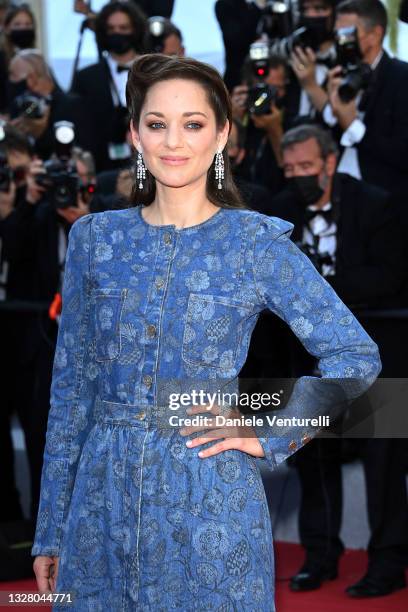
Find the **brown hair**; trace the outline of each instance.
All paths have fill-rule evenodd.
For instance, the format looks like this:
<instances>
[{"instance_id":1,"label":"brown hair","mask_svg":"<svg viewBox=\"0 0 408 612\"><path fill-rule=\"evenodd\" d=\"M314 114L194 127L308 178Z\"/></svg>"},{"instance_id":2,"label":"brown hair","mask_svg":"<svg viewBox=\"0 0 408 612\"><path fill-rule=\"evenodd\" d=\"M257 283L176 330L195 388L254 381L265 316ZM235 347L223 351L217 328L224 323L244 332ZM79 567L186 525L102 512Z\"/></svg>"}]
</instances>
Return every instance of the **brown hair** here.
<instances>
[{"instance_id":1,"label":"brown hair","mask_svg":"<svg viewBox=\"0 0 408 612\"><path fill-rule=\"evenodd\" d=\"M215 114L217 129L222 129L228 119L231 128L232 118L232 109L228 91L219 73L212 67L206 64L190 58L170 56L159 54L148 54L140 57L134 62L130 71L126 91L127 104L133 124L136 128L139 124L141 112L148 90L157 83L165 80L178 79L185 79L194 81L200 84L206 92L208 101ZM223 208L247 208L233 180L227 153L222 152L224 160L225 176L222 189L218 190L214 176L214 159L208 171L206 190L208 199L214 204ZM156 187L154 178L147 169L143 189L139 190L135 180L132 195L132 203L148 205L154 201Z\"/></svg>"}]
</instances>

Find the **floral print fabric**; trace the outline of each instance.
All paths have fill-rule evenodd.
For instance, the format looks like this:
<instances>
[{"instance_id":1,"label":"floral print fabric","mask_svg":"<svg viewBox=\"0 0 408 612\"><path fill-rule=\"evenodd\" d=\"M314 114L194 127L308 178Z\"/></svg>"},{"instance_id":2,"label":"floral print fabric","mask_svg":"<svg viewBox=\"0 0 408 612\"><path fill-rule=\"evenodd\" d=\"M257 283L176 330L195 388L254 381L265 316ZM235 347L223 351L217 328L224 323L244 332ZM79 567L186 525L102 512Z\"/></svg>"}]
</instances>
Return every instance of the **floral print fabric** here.
<instances>
[{"instance_id":1,"label":"floral print fabric","mask_svg":"<svg viewBox=\"0 0 408 612\"><path fill-rule=\"evenodd\" d=\"M283 439L271 438L262 428L257 432L266 456L260 460L234 449L202 460L198 456L199 447L190 450L176 428L163 431L157 427L157 416L169 413L161 395L161 388L174 390L197 383L233 389L246 358L250 337L260 311L268 307L284 319L312 354L318 357L323 377L359 381L358 393L370 385L380 370L378 348L308 260L290 240L292 224L248 210L221 209L203 224L178 230L173 225L153 226L144 221L140 207L87 215L76 222L70 232L63 291L63 307L55 357L38 520L32 555L60 556L56 592L71 592L75 599L69 610L96 612L100 610L155 612L274 611L274 570L273 547L269 513L258 464L263 461L272 469L296 450Z\"/></svg>"}]
</instances>

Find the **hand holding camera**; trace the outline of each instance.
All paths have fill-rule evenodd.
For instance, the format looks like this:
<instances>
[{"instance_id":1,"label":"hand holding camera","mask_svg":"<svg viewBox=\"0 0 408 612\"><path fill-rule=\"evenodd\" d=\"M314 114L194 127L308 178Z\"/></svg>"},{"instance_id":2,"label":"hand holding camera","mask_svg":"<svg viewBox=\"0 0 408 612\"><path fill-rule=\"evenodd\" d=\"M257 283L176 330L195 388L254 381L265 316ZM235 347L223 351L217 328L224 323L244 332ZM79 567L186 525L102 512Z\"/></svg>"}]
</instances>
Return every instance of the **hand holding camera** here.
<instances>
[{"instance_id":1,"label":"hand holding camera","mask_svg":"<svg viewBox=\"0 0 408 612\"><path fill-rule=\"evenodd\" d=\"M316 53L309 47L304 48L300 47L295 47L290 56L290 64L301 86L306 89L317 86L316 75Z\"/></svg>"},{"instance_id":2,"label":"hand holding camera","mask_svg":"<svg viewBox=\"0 0 408 612\"><path fill-rule=\"evenodd\" d=\"M339 93L339 91L344 80L343 75L343 69L341 66L337 66L328 72L328 88L329 100L334 114L337 118L342 129L345 131L358 116L356 98L354 97L349 101L344 101Z\"/></svg>"}]
</instances>

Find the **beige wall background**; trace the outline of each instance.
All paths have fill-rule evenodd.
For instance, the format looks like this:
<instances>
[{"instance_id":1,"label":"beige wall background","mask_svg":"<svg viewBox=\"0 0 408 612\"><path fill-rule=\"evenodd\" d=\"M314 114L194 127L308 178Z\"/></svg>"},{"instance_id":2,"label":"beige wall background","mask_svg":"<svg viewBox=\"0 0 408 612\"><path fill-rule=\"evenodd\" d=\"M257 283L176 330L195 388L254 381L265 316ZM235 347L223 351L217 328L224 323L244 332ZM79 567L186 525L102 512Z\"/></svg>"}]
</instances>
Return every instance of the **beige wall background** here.
<instances>
[{"instance_id":1,"label":"beige wall background","mask_svg":"<svg viewBox=\"0 0 408 612\"><path fill-rule=\"evenodd\" d=\"M34 13L36 18L37 28L38 34L37 39L38 46L42 53L47 57L48 55L47 42L47 38L45 32L46 19L45 13L46 9L45 4L42 0L28 0L27 4L28 3L32 9ZM55 0L56 2L60 2L60 0Z\"/></svg>"}]
</instances>

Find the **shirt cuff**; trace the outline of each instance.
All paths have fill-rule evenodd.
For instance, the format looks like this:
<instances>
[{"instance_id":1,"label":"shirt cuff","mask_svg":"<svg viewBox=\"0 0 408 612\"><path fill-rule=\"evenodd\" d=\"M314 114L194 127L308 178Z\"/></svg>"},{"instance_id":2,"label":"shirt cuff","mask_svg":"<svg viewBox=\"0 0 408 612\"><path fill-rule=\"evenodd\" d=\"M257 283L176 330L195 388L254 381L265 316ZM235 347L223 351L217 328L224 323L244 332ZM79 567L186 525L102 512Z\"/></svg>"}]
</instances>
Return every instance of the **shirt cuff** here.
<instances>
[{"instance_id":1,"label":"shirt cuff","mask_svg":"<svg viewBox=\"0 0 408 612\"><path fill-rule=\"evenodd\" d=\"M366 131L366 127L364 123L359 118L355 118L343 134L341 138L340 144L345 147L350 147L358 143L362 140L364 136Z\"/></svg>"},{"instance_id":2,"label":"shirt cuff","mask_svg":"<svg viewBox=\"0 0 408 612\"><path fill-rule=\"evenodd\" d=\"M331 106L330 103L326 103L326 104L323 109L323 118L326 124L332 127L337 124L337 119L334 114Z\"/></svg>"}]
</instances>

